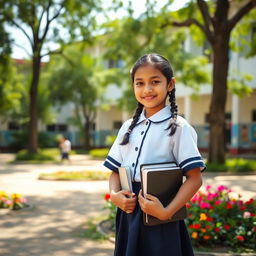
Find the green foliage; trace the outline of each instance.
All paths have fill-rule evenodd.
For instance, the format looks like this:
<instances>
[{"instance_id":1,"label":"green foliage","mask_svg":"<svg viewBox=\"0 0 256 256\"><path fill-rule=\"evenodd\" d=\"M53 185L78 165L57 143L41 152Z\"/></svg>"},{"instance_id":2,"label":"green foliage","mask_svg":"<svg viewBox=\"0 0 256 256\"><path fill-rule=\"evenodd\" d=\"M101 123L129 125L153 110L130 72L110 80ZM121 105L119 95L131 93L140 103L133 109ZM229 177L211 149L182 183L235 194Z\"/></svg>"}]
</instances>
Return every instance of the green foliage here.
<instances>
[{"instance_id":1,"label":"green foliage","mask_svg":"<svg viewBox=\"0 0 256 256\"><path fill-rule=\"evenodd\" d=\"M109 150L108 148L103 148L101 149L93 149L89 151L89 155L93 157L94 158L96 158L103 159L107 157Z\"/></svg>"},{"instance_id":2,"label":"green foliage","mask_svg":"<svg viewBox=\"0 0 256 256\"><path fill-rule=\"evenodd\" d=\"M38 162L45 161L55 161L57 157L58 155L59 157L59 151L56 149L39 150L39 152L37 153L31 153L27 151L29 150L24 149L22 150L20 150L16 155L15 160L18 161L40 161Z\"/></svg>"},{"instance_id":3,"label":"green foliage","mask_svg":"<svg viewBox=\"0 0 256 256\"><path fill-rule=\"evenodd\" d=\"M211 163L207 163L207 171L210 172L235 172L233 173L240 172L255 172L256 170L256 160L251 160L239 158L234 158L236 159L227 159L225 163L226 164Z\"/></svg>"},{"instance_id":4,"label":"green foliage","mask_svg":"<svg viewBox=\"0 0 256 256\"><path fill-rule=\"evenodd\" d=\"M111 146L114 142L117 136L118 135L110 135L106 137L106 139L105 143L107 146Z\"/></svg>"},{"instance_id":5,"label":"green foliage","mask_svg":"<svg viewBox=\"0 0 256 256\"><path fill-rule=\"evenodd\" d=\"M254 90L250 87L249 87L247 83L250 81L252 81L253 77L249 74L243 74L245 75L240 75L240 78L232 78L228 80L228 88L232 93L237 95L242 98L242 97L249 96L253 91ZM238 74L240 73L238 72L237 72Z\"/></svg>"},{"instance_id":6,"label":"green foliage","mask_svg":"<svg viewBox=\"0 0 256 256\"><path fill-rule=\"evenodd\" d=\"M39 146L40 148L57 147L58 145L58 134L52 134L45 132L39 132ZM18 131L13 133L12 136L12 140L11 145L13 148L17 148L17 149L26 147L28 138L28 134L27 130L22 130L24 131Z\"/></svg>"}]
</instances>

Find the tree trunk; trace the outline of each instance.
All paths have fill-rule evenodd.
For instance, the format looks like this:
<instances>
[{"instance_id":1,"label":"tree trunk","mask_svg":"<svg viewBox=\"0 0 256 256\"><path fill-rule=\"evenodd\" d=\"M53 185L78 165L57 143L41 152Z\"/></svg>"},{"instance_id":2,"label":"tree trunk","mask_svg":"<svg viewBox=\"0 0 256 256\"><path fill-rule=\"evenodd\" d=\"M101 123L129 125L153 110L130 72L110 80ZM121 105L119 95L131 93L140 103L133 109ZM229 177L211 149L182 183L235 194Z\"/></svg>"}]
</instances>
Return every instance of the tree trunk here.
<instances>
[{"instance_id":1,"label":"tree trunk","mask_svg":"<svg viewBox=\"0 0 256 256\"><path fill-rule=\"evenodd\" d=\"M85 119L86 121L84 125L85 131L84 129L85 133L85 138L84 145L86 150L89 150L91 146L90 143L90 123L89 119Z\"/></svg>"},{"instance_id":2,"label":"tree trunk","mask_svg":"<svg viewBox=\"0 0 256 256\"><path fill-rule=\"evenodd\" d=\"M39 55L34 55L32 63L32 78L30 88L30 93L29 114L29 140L28 149L30 153L36 153L38 150L38 130L37 101L38 87L40 75L40 69L41 59Z\"/></svg>"},{"instance_id":3,"label":"tree trunk","mask_svg":"<svg viewBox=\"0 0 256 256\"><path fill-rule=\"evenodd\" d=\"M208 162L211 163L216 162L221 163L225 163L225 141L224 137L225 135L224 131L225 123L225 110L227 94L227 79L229 63L229 56L228 58L229 50L229 45L230 33L222 31L219 35L215 37L215 40L213 44L213 82L213 88L211 101L210 108L210 128L209 149L209 153Z\"/></svg>"}]
</instances>

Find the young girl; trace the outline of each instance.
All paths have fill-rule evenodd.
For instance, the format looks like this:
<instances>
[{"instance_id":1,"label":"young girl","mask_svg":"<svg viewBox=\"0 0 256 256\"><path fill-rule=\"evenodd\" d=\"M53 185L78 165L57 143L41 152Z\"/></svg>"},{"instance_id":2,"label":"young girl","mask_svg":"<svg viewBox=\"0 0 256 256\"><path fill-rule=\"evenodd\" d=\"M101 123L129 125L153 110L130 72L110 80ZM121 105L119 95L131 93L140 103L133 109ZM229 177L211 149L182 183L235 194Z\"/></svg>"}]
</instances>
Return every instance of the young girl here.
<instances>
[{"instance_id":1,"label":"young girl","mask_svg":"<svg viewBox=\"0 0 256 256\"><path fill-rule=\"evenodd\" d=\"M131 71L133 89L138 105L133 118L123 124L104 164L108 168L112 170L109 182L111 201L118 207L116 219L116 229L115 256L189 256L194 254L184 221L176 221L154 226L144 226L142 219L142 211L162 220L170 219L175 212L191 199L200 187L202 183L201 172L205 167L197 147L197 136L193 128L181 117L177 115L177 106L175 102L175 80L172 69L167 59L157 54L148 54L141 57L134 65ZM141 193L140 166L142 164L166 162L175 161L183 170L186 180L181 187L176 196L168 206L164 207L157 198L149 194L143 197ZM129 166L133 177L133 192L121 190L118 170L119 166ZM169 95L170 106L166 106L166 99Z\"/></svg>"}]
</instances>

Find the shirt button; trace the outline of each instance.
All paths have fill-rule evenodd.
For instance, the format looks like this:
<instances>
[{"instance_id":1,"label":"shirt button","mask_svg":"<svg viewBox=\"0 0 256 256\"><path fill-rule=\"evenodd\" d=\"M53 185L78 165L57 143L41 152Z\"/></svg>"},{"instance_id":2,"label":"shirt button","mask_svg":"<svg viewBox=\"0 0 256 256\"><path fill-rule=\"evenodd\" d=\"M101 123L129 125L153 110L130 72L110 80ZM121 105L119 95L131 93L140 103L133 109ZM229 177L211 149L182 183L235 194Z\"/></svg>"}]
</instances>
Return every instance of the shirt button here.
<instances>
[{"instance_id":1,"label":"shirt button","mask_svg":"<svg viewBox=\"0 0 256 256\"><path fill-rule=\"evenodd\" d=\"M145 124L148 125L149 122L147 120Z\"/></svg>"},{"instance_id":2,"label":"shirt button","mask_svg":"<svg viewBox=\"0 0 256 256\"><path fill-rule=\"evenodd\" d=\"M132 167L136 166L135 165L135 163L132 163Z\"/></svg>"},{"instance_id":3,"label":"shirt button","mask_svg":"<svg viewBox=\"0 0 256 256\"><path fill-rule=\"evenodd\" d=\"M135 151L138 151L138 147L135 147Z\"/></svg>"},{"instance_id":4,"label":"shirt button","mask_svg":"<svg viewBox=\"0 0 256 256\"><path fill-rule=\"evenodd\" d=\"M144 133L144 131L142 131L141 134L142 136Z\"/></svg>"}]
</instances>

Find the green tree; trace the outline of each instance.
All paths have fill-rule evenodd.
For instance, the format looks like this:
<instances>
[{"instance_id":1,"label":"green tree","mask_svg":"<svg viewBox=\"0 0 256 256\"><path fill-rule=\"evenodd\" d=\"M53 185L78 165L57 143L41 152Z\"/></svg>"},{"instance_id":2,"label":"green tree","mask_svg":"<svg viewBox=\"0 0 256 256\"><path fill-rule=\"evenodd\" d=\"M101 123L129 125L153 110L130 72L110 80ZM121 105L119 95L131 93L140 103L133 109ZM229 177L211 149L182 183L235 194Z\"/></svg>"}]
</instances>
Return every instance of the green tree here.
<instances>
[{"instance_id":1,"label":"green tree","mask_svg":"<svg viewBox=\"0 0 256 256\"><path fill-rule=\"evenodd\" d=\"M49 80L49 85L51 93L50 97L54 103L60 107L67 103L72 103L74 107L73 111L74 115L71 121L80 128L80 130L84 135L84 143L85 149L90 149L91 146L90 141L90 135L96 116L96 108L99 107L99 102L102 92L102 88L98 78L100 77L98 74L101 69L95 59L86 54L80 48L80 50L76 47L70 47L65 52L66 59L61 61L59 56L55 58L51 61L51 76Z\"/></svg>"},{"instance_id":2,"label":"green tree","mask_svg":"<svg viewBox=\"0 0 256 256\"><path fill-rule=\"evenodd\" d=\"M136 105L135 99L131 88L131 84L129 71L131 67L138 58L144 54L151 52L156 52L166 57L171 61L177 80L191 87L196 91L198 90L200 84L209 82L209 76L205 67L208 62L207 58L203 56L196 56L192 53L185 52L183 44L186 37L185 30L168 31L160 29L163 21L163 17L159 13L158 7L155 1L147 1L146 10L138 17L134 17L132 6L128 7L128 16L121 19L111 20L102 25L106 32L105 37L106 37L104 46L107 50L104 57L109 60L116 61L123 60L123 64L116 77L122 77L120 84L121 87L125 82L126 85L123 96L120 102L120 107L131 112L135 109ZM182 72L187 70L191 72Z\"/></svg>"},{"instance_id":3,"label":"green tree","mask_svg":"<svg viewBox=\"0 0 256 256\"><path fill-rule=\"evenodd\" d=\"M7 118L10 113L18 110L20 106L21 90L20 76L17 75L16 68L12 64L10 56L11 52L11 46L10 48L11 41L8 34L4 31L2 22L0 22L0 100L0 115L2 119Z\"/></svg>"},{"instance_id":4,"label":"green tree","mask_svg":"<svg viewBox=\"0 0 256 256\"><path fill-rule=\"evenodd\" d=\"M225 108L227 96L229 63L229 55L231 39L231 33L238 24L245 17L256 7L256 0L244 1L236 1L222 0L210 1L198 0L189 2L189 4L178 12L179 15L175 17L170 15L164 17L168 20L163 21L162 29L163 28L171 26L176 26L180 27L185 26L193 26L197 28L194 32L195 33L201 32L209 43L212 50L213 60L212 83L213 87L211 100L209 117L210 127L210 140L208 161L223 163L225 160L225 141L224 136ZM173 21L178 17L184 21ZM250 54L253 55L253 49Z\"/></svg>"},{"instance_id":5,"label":"green tree","mask_svg":"<svg viewBox=\"0 0 256 256\"><path fill-rule=\"evenodd\" d=\"M3 22L21 31L28 41L30 45L30 49L25 49L32 60L31 71L32 75L29 90L29 137L28 148L30 152L36 152L38 148L38 87L40 78L41 66L41 61L44 56L54 53L48 50L49 42L54 42L63 45L75 40L79 40L90 41L90 29L95 27L95 21L93 12L96 8L96 1L63 0L59 1L49 0L9 0L11 1L0 0L0 16ZM54 52L55 53L61 51L61 47L59 50Z\"/></svg>"}]
</instances>

